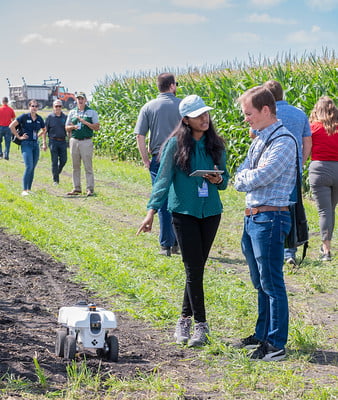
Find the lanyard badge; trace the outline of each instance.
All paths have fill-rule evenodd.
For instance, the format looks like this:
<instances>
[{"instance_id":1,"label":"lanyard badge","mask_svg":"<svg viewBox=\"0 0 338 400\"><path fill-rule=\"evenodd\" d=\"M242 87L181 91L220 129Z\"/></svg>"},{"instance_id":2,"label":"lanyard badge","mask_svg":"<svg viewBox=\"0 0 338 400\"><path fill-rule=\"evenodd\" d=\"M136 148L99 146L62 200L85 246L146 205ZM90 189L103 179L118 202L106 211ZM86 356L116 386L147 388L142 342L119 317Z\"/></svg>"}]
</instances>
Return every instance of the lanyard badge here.
<instances>
[{"instance_id":1,"label":"lanyard badge","mask_svg":"<svg viewBox=\"0 0 338 400\"><path fill-rule=\"evenodd\" d=\"M198 187L198 197L208 197L208 185L206 181L204 179L201 187Z\"/></svg>"}]
</instances>

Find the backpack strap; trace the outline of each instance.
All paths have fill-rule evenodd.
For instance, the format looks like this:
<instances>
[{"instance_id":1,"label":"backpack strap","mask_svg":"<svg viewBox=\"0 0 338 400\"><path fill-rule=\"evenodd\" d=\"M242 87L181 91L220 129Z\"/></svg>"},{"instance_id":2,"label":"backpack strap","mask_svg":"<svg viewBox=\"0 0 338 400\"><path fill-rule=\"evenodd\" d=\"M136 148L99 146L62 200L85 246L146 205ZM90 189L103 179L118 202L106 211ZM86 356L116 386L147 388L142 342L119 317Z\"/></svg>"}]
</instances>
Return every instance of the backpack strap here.
<instances>
[{"instance_id":1,"label":"backpack strap","mask_svg":"<svg viewBox=\"0 0 338 400\"><path fill-rule=\"evenodd\" d=\"M294 140L296 147L296 158L297 178L296 182L297 190L297 202L301 202L302 204L302 198L301 181L301 177L299 161L298 145L297 141L293 135L285 133L278 136L278 138L283 136L287 136L292 138ZM305 258L308 246L308 241L307 241L303 244L303 248L302 257L298 265L300 265L304 259ZM264 149L265 150L276 138L274 138L269 141L266 142Z\"/></svg>"},{"instance_id":2,"label":"backpack strap","mask_svg":"<svg viewBox=\"0 0 338 400\"><path fill-rule=\"evenodd\" d=\"M274 133L280 129L284 125L280 125L269 135L263 147L258 155L255 160L252 167L249 169L253 169L257 168L258 163L262 155L269 145L274 139L269 140Z\"/></svg>"}]
</instances>

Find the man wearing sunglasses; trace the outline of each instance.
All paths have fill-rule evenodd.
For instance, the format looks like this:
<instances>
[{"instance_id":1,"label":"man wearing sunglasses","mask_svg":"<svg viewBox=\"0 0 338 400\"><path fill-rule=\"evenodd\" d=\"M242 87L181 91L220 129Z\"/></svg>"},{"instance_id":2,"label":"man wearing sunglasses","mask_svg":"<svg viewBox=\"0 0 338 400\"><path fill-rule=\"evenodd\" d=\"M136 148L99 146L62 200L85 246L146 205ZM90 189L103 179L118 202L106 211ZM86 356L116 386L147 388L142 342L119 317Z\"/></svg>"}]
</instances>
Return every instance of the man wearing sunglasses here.
<instances>
[{"instance_id":1,"label":"man wearing sunglasses","mask_svg":"<svg viewBox=\"0 0 338 400\"><path fill-rule=\"evenodd\" d=\"M65 127L67 117L62 111L62 100L55 100L53 103L53 112L47 116L45 123L46 125L46 131L48 135L49 141L49 146L51 155L52 169L53 181L54 185L59 185L59 177L62 170L67 161L67 140L66 142L67 133Z\"/></svg>"}]
</instances>

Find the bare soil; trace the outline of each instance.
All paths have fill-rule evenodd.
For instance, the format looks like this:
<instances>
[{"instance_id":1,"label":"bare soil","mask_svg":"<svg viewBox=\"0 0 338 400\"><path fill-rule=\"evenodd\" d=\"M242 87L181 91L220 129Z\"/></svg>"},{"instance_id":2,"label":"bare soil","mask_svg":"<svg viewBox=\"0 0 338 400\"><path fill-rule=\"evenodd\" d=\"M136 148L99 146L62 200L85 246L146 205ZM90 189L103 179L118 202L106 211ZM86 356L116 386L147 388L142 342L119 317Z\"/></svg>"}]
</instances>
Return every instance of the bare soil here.
<instances>
[{"instance_id":1,"label":"bare soil","mask_svg":"<svg viewBox=\"0 0 338 400\"><path fill-rule=\"evenodd\" d=\"M73 305L82 299L89 303L96 302L95 296L74 282L72 275L62 263L57 263L47 254L42 253L37 247L16 236L9 235L1 228L0 231L0 377L7 373L18 378L24 378L34 382L38 380L32 359L36 356L47 377L49 384L55 389L61 388L67 381L66 365L70 362L55 355L55 340L57 327L58 307ZM203 368L192 349L183 348L170 344L173 340L171 332L156 330L145 323L124 315L117 314L118 327L114 332L119 341L119 361L116 363L103 360L92 354L77 353L77 362L86 357L86 364L95 374L99 369L101 374L110 373L120 378L130 378L142 373L148 373L155 370L166 375L179 377L183 382L190 382L191 392L185 399L206 399L217 398L217 393L195 393L193 387L195 382L201 382L204 376ZM101 300L97 304L105 308Z\"/></svg>"}]
</instances>

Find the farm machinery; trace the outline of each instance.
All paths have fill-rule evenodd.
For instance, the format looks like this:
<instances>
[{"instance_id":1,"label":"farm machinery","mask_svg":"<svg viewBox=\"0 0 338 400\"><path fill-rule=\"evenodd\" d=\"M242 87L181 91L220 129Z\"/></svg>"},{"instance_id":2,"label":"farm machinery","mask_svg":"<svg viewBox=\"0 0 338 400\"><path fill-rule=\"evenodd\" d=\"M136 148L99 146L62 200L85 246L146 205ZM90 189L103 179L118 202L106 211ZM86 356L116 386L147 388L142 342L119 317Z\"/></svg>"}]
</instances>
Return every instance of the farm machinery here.
<instances>
[{"instance_id":1,"label":"farm machinery","mask_svg":"<svg viewBox=\"0 0 338 400\"><path fill-rule=\"evenodd\" d=\"M27 109L29 100L33 99L37 100L41 108L48 107L52 107L54 100L58 99L62 101L64 107L70 110L74 108L76 104L75 94L69 93L67 89L62 85L60 79L52 79L44 80L42 85L27 85L26 81L22 77L23 84L16 86L11 85L8 79L7 80L9 88L9 97L11 106L16 109Z\"/></svg>"},{"instance_id":2,"label":"farm machinery","mask_svg":"<svg viewBox=\"0 0 338 400\"><path fill-rule=\"evenodd\" d=\"M98 307L94 304L86 304L86 302L78 302L75 306L67 307L60 307L58 315L58 323L62 326L56 331L55 354L66 359L74 359L78 351L87 349L96 350L97 355L106 358L110 361L117 362L119 347L117 337L111 334L109 330L116 329L117 323L114 313L103 308Z\"/></svg>"}]
</instances>

